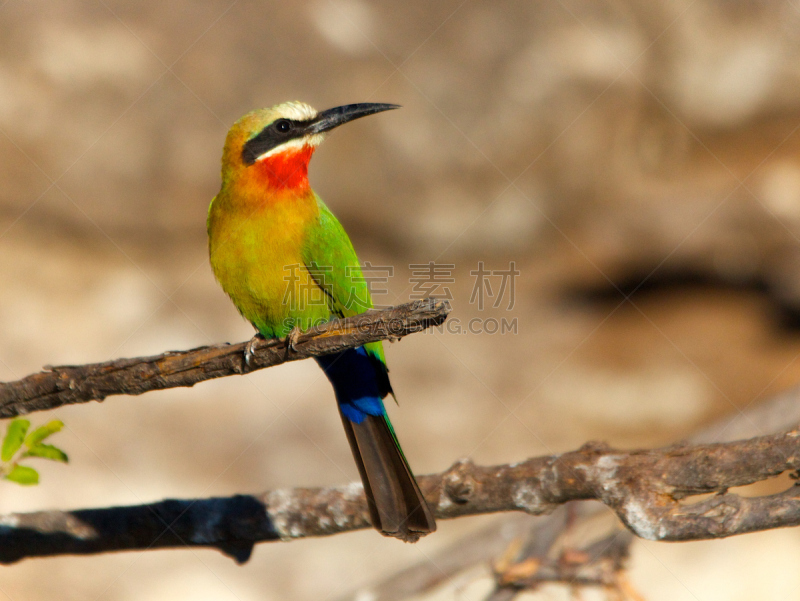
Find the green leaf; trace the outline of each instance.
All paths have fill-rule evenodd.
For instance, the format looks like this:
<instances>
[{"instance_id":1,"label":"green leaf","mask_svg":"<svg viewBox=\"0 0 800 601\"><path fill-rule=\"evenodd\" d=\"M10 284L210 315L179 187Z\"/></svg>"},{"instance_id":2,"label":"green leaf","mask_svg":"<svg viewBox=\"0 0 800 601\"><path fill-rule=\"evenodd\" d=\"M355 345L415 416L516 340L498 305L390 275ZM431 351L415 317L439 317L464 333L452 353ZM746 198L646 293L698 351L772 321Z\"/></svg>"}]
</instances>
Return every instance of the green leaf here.
<instances>
[{"instance_id":1,"label":"green leaf","mask_svg":"<svg viewBox=\"0 0 800 601\"><path fill-rule=\"evenodd\" d=\"M34 485L39 483L39 473L34 469L26 466L16 465L10 473L5 476L5 479L15 482L22 485Z\"/></svg>"},{"instance_id":2,"label":"green leaf","mask_svg":"<svg viewBox=\"0 0 800 601\"><path fill-rule=\"evenodd\" d=\"M46 424L37 428L32 432L28 434L23 443L29 448L34 447L51 435L61 430L64 425L62 421L58 420L52 420Z\"/></svg>"},{"instance_id":3,"label":"green leaf","mask_svg":"<svg viewBox=\"0 0 800 601\"><path fill-rule=\"evenodd\" d=\"M5 462L10 461L16 452L20 449L30 424L29 420L20 418L15 418L9 425L7 432L2 445L2 451L0 451L0 459Z\"/></svg>"},{"instance_id":4,"label":"green leaf","mask_svg":"<svg viewBox=\"0 0 800 601\"><path fill-rule=\"evenodd\" d=\"M39 444L28 448L30 449L23 454L23 457L38 457L66 463L68 462L68 455L60 449L52 445L46 444Z\"/></svg>"}]
</instances>

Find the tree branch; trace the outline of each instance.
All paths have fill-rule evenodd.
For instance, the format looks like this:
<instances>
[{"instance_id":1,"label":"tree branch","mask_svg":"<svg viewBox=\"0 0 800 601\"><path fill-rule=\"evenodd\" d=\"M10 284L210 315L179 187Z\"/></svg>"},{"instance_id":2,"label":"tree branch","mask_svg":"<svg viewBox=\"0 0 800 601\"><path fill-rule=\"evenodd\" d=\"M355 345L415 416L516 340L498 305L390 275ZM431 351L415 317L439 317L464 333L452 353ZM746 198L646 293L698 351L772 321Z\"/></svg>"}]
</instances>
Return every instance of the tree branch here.
<instances>
[{"instance_id":1,"label":"tree branch","mask_svg":"<svg viewBox=\"0 0 800 601\"><path fill-rule=\"evenodd\" d=\"M771 496L746 497L728 492L729 488L751 484L788 471L797 472L800 461L800 433L796 431L719 444L680 445L656 450L623 452L595 443L561 455L535 458L511 465L478 466L464 459L442 474L419 477L419 483L439 520L507 510L540 515L572 500L597 499L613 510L634 534L651 540L700 540L800 524L800 488L795 487ZM147 505L70 511L50 511L0 516L0 562L9 563L27 557L172 547L197 546L217 548L240 562L247 560L256 542L328 535L370 526L362 485L355 483L343 487L278 490L255 495L189 500L167 500ZM4 417L91 400L100 400L112 394L139 394L151 390L192 385L203 380L236 374L354 347L374 340L398 338L443 322L449 310L444 303L429 299L322 325L300 335L292 348L282 340L259 340L233 345L217 345L193 350L89 365L55 367L15 382L0 384L0 416ZM690 504L685 499L709 493L717 494ZM249 347L253 351L248 362L244 356Z\"/></svg>"},{"instance_id":2,"label":"tree branch","mask_svg":"<svg viewBox=\"0 0 800 601\"><path fill-rule=\"evenodd\" d=\"M249 343L211 345L185 351L167 352L157 356L123 359L88 365L48 367L43 371L14 382L0 383L0 419L71 404L98 401L115 394L138 395L149 391L177 387L190 387L205 380L253 371L293 361L326 354L384 339L394 340L444 322L449 312L449 307L445 302L430 298L319 325L301 334L290 347L284 339L274 340L254 339ZM252 352L247 362L244 354L248 350Z\"/></svg>"},{"instance_id":3,"label":"tree branch","mask_svg":"<svg viewBox=\"0 0 800 601\"><path fill-rule=\"evenodd\" d=\"M612 509L634 534L647 539L675 541L709 539L800 524L800 488L794 486L778 494L761 497L744 497L728 492L728 488L751 484L790 470L795 472L800 464L800 433L796 430L742 441L708 445L676 446L654 450L623 452L595 443L565 454L535 458L516 464L480 467L465 459L443 473L417 478L438 520L500 511L522 511L536 515L550 512L559 505L577 499L597 499ZM70 553L85 554L117 550L191 546L214 547L241 562L249 557L254 543L334 534L369 527L367 508L360 482L341 487L284 489L252 495L193 500L168 500L148 505L76 511L52 511L0 516L0 562L9 563L28 557ZM686 503L686 498L707 493L718 493L695 503Z\"/></svg>"},{"instance_id":4,"label":"tree branch","mask_svg":"<svg viewBox=\"0 0 800 601\"><path fill-rule=\"evenodd\" d=\"M551 514L539 516L508 512L482 530L436 551L425 559L391 575L382 581L368 583L340 599L350 601L367 598L377 601L400 601L428 591L464 571L483 565L491 566L495 582L495 594L486 598L494 601L506 593L517 593L523 588L533 591L539 583L557 581L572 586L577 582L592 578L616 589L619 599L638 599L625 577L623 555L635 537L629 530L619 531L622 526L609 509L600 503L575 501L561 506ZM766 434L787 431L800 422L800 389L795 386L739 413L724 416L691 435L685 442L693 444L728 442Z\"/></svg>"}]
</instances>

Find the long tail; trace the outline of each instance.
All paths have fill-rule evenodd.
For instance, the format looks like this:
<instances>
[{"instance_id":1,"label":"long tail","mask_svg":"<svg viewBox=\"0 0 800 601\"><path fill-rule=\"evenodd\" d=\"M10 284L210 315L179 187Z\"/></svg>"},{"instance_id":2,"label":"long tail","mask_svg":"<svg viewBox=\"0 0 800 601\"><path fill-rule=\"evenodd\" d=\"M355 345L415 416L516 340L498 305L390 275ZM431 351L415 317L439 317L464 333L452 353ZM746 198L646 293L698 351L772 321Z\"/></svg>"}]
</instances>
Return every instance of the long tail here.
<instances>
[{"instance_id":1,"label":"long tail","mask_svg":"<svg viewBox=\"0 0 800 601\"><path fill-rule=\"evenodd\" d=\"M398 538L412 543L436 529L435 520L416 482L399 444L383 405L373 363L362 348L317 358L318 361L333 385L345 431L363 483L373 526L384 535Z\"/></svg>"}]
</instances>

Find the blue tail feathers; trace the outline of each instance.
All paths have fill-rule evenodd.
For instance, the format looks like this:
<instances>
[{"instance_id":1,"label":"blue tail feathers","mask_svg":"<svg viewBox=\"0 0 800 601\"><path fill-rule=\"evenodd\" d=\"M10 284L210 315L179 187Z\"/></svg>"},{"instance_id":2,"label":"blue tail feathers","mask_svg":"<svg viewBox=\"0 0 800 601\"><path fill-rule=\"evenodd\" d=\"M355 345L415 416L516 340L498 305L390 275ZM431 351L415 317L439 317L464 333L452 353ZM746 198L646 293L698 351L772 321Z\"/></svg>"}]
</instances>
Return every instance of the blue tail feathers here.
<instances>
[{"instance_id":1,"label":"blue tail feathers","mask_svg":"<svg viewBox=\"0 0 800 601\"><path fill-rule=\"evenodd\" d=\"M373 363L363 346L328 355L317 357L316 360L323 370L333 386L338 404L343 415L352 422L358 424L362 423L367 415L379 416L386 415L380 391L378 379Z\"/></svg>"}]
</instances>

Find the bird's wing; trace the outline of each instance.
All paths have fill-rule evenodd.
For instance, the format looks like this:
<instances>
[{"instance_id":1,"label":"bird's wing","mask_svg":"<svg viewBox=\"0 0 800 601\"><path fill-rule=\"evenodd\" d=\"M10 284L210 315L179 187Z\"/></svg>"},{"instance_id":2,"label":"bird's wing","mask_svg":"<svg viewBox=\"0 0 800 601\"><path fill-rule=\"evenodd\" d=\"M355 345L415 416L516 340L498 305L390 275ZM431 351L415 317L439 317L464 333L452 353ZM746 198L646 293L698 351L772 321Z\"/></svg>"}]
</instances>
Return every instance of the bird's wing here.
<instances>
[{"instance_id":1,"label":"bird's wing","mask_svg":"<svg viewBox=\"0 0 800 601\"><path fill-rule=\"evenodd\" d=\"M348 317L362 313L373 307L367 283L363 276L355 251L350 240L341 224L322 201L318 199L319 207L319 217L307 231L303 252L304 263L315 281L326 294L331 312L338 317Z\"/></svg>"},{"instance_id":2,"label":"bird's wing","mask_svg":"<svg viewBox=\"0 0 800 601\"><path fill-rule=\"evenodd\" d=\"M344 229L338 220L318 196L319 218L308 230L303 251L304 264L314 280L326 295L331 313L340 318L353 316L364 312L373 307L372 301L367 282L364 277L352 244ZM364 345L375 367L382 396L392 392L381 341Z\"/></svg>"}]
</instances>

